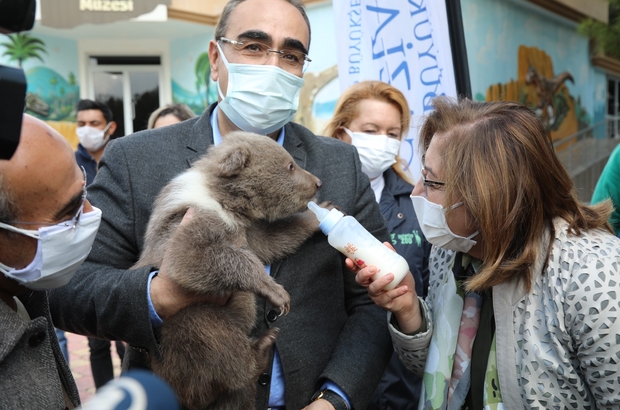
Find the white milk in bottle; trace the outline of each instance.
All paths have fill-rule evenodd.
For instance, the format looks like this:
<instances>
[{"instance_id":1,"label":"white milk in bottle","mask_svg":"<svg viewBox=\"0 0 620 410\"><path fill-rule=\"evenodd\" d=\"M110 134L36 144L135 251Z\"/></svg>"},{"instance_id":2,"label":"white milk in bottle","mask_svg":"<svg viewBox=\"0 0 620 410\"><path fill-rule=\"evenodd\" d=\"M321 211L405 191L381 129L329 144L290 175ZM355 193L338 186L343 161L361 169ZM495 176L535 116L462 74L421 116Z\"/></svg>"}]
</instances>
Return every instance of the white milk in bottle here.
<instances>
[{"instance_id":1,"label":"white milk in bottle","mask_svg":"<svg viewBox=\"0 0 620 410\"><path fill-rule=\"evenodd\" d=\"M327 235L329 244L343 254L354 261L361 268L373 265L377 268L377 272L373 277L373 281L389 273L394 274L394 280L385 286L384 290L394 289L402 280L409 270L408 264L404 258L384 245L372 235L352 216L346 216L335 208L329 211L310 201L307 207L314 212L320 222L319 227L323 233Z\"/></svg>"}]
</instances>

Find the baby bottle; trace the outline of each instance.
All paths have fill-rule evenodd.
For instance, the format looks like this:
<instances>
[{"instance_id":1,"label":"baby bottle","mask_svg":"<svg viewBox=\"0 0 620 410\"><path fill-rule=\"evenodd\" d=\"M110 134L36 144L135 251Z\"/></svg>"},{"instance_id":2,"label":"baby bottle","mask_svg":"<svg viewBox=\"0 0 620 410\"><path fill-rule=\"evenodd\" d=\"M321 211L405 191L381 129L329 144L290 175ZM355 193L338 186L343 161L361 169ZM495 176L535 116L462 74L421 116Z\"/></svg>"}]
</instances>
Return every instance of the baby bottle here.
<instances>
[{"instance_id":1,"label":"baby bottle","mask_svg":"<svg viewBox=\"0 0 620 410\"><path fill-rule=\"evenodd\" d=\"M328 243L337 250L352 260L361 268L373 265L378 269L372 279L375 280L389 273L394 274L394 280L385 286L384 290L394 289L403 279L409 269L407 262L404 258L384 245L372 235L352 216L346 216L336 209L329 210L322 208L314 202L309 202L308 207L317 217L321 231L328 237Z\"/></svg>"}]
</instances>

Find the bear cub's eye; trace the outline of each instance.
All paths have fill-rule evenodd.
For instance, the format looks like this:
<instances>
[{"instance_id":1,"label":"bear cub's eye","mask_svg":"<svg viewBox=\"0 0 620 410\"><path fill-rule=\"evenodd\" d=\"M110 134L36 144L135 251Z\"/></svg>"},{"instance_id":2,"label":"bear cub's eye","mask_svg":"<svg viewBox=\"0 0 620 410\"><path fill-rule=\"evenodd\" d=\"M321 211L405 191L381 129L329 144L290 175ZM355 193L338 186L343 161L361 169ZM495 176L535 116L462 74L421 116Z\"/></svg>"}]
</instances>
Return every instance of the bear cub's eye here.
<instances>
[{"instance_id":1,"label":"bear cub's eye","mask_svg":"<svg viewBox=\"0 0 620 410\"><path fill-rule=\"evenodd\" d=\"M293 171L295 167L294 163L292 162L288 164L288 169L289 171Z\"/></svg>"}]
</instances>

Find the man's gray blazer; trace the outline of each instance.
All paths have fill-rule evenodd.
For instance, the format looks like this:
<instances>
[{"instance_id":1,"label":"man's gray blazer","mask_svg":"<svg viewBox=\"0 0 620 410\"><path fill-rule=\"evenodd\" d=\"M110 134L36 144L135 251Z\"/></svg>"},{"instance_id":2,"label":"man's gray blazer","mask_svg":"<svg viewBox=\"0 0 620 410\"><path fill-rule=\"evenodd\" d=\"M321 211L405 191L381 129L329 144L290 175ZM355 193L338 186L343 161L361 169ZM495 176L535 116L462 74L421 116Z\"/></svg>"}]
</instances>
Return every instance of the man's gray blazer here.
<instances>
[{"instance_id":1,"label":"man's gray blazer","mask_svg":"<svg viewBox=\"0 0 620 410\"><path fill-rule=\"evenodd\" d=\"M89 257L70 284L52 293L51 304L56 325L69 331L126 341L143 352L158 355L157 335L150 325L146 289L150 268L127 270L138 260L154 199L165 184L187 168L213 144L210 115L216 105L212 105L201 117L170 126L138 133L110 142L100 162L98 175L88 190L88 199L103 211L103 220ZM364 409L383 372L391 353L391 342L387 331L386 316L369 298L365 289L356 284L353 274L346 269L343 257L327 243L326 236L319 232L304 243L296 253L272 265L270 274L291 294L291 313L278 317L264 300L258 299L258 318L255 334L261 334L267 327L276 326L281 329L276 344L284 371L287 409L299 409L308 404L313 393L329 378L346 392L356 409ZM300 166L320 178L323 184L317 195L319 201L331 201L356 218L381 241L388 241L387 230L367 178L361 171L358 155L353 147L335 139L316 136L304 127L289 122L285 127L284 147ZM271 365L258 382L257 410L267 406Z\"/></svg>"},{"instance_id":2,"label":"man's gray blazer","mask_svg":"<svg viewBox=\"0 0 620 410\"><path fill-rule=\"evenodd\" d=\"M25 321L5 303L0 300L0 410L27 409L40 409L59 410L77 407L80 403L79 392L67 363L61 352L49 312L47 294L42 291L34 291L18 296L32 320Z\"/></svg>"}]
</instances>

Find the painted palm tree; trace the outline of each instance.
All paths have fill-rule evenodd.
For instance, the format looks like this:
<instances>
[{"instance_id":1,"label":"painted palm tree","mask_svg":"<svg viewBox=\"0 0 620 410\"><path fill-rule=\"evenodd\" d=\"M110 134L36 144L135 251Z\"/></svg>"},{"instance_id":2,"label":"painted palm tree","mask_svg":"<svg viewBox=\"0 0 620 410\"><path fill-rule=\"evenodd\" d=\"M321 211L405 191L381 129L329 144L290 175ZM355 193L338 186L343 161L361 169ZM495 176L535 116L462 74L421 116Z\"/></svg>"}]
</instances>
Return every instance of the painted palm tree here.
<instances>
[{"instance_id":1,"label":"painted palm tree","mask_svg":"<svg viewBox=\"0 0 620 410\"><path fill-rule=\"evenodd\" d=\"M205 87L205 106L209 105L208 88L208 83L210 75L210 63L208 53L204 52L197 59L195 64L196 86L197 93L201 93L202 87Z\"/></svg>"},{"instance_id":2,"label":"painted palm tree","mask_svg":"<svg viewBox=\"0 0 620 410\"><path fill-rule=\"evenodd\" d=\"M9 61L17 61L19 67L21 68L24 61L31 58L36 58L43 62L44 61L40 53L47 53L45 44L41 39L31 36L27 33L15 33L17 34L8 35L10 42L0 43L6 49L2 56L9 56Z\"/></svg>"}]
</instances>

